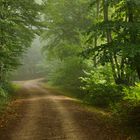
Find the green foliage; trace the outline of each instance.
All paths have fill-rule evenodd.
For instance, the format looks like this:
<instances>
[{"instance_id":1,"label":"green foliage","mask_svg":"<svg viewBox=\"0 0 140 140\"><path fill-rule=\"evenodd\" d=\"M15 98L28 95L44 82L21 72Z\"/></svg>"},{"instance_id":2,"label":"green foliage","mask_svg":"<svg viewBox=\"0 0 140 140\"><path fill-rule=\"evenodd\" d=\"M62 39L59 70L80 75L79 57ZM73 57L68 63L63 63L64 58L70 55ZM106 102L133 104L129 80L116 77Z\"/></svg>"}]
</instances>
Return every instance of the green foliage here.
<instances>
[{"instance_id":1,"label":"green foliage","mask_svg":"<svg viewBox=\"0 0 140 140\"><path fill-rule=\"evenodd\" d=\"M6 93L7 94L3 88L1 86L0 89L0 98L6 97Z\"/></svg>"},{"instance_id":2,"label":"green foliage","mask_svg":"<svg viewBox=\"0 0 140 140\"><path fill-rule=\"evenodd\" d=\"M74 88L79 89L81 82L78 78L84 75L83 70L86 66L85 62L80 55L82 49L80 35L79 35L82 31L82 33L87 30L90 24L91 26L91 21L88 17L88 9L89 1L81 0L73 0L69 1L59 0L58 1L52 0L46 0L45 3L45 11L44 9L45 17L45 21L44 23L47 27L47 29L43 32L42 37L44 41L44 43L43 52L45 56L45 61L44 66L46 70L46 76L49 82L53 83L53 84L65 87L65 88L74 89Z\"/></svg>"},{"instance_id":3,"label":"green foliage","mask_svg":"<svg viewBox=\"0 0 140 140\"><path fill-rule=\"evenodd\" d=\"M11 83L10 83L7 81L4 82L0 84L1 89L3 89L5 93L11 92L12 91L12 87Z\"/></svg>"},{"instance_id":4,"label":"green foliage","mask_svg":"<svg viewBox=\"0 0 140 140\"><path fill-rule=\"evenodd\" d=\"M92 90L88 93L84 93L86 94L85 97L85 101L87 101L87 103L93 104L93 105L105 108L108 107L109 107L113 104L115 104L120 101L121 101L122 97L123 99L124 94L122 94L121 89L121 87L114 85L108 85L98 84L94 86Z\"/></svg>"},{"instance_id":5,"label":"green foliage","mask_svg":"<svg viewBox=\"0 0 140 140\"><path fill-rule=\"evenodd\" d=\"M123 94L124 92L124 96L121 101L117 103L112 105L111 107L112 111L115 121L119 122L120 125L123 126L123 131L127 132L130 136L130 134L137 138L138 139L139 139L140 123L140 87L138 83L136 86L132 87L124 87Z\"/></svg>"},{"instance_id":6,"label":"green foliage","mask_svg":"<svg viewBox=\"0 0 140 140\"><path fill-rule=\"evenodd\" d=\"M127 122L126 123L129 127L131 131L131 132L136 133L139 135L140 127L140 104L135 105L137 106L132 106L134 107L130 110L129 110L127 118Z\"/></svg>"},{"instance_id":7,"label":"green foliage","mask_svg":"<svg viewBox=\"0 0 140 140\"><path fill-rule=\"evenodd\" d=\"M45 23L43 23L47 26L47 30L43 33L42 37L46 40L46 39L48 40L47 45L47 47L56 47L61 46L61 43L66 40L71 44L71 43L75 43L79 42L78 31L85 31L85 29L87 29L91 23L89 19L87 17L89 0L85 1L86 0L73 0L69 1L65 0L44 0L46 5L45 6L45 11L44 9L45 17Z\"/></svg>"},{"instance_id":8,"label":"green foliage","mask_svg":"<svg viewBox=\"0 0 140 140\"><path fill-rule=\"evenodd\" d=\"M40 27L42 27L40 20L40 14L42 9L41 5L37 4L35 0L7 0L0 0L0 108L2 108L4 104L8 103L8 101L11 95L8 93L12 93L12 91L11 84L9 84L8 79L9 73L17 68L20 64L20 58L22 55L30 45L34 36L40 32Z\"/></svg>"},{"instance_id":9,"label":"green foliage","mask_svg":"<svg viewBox=\"0 0 140 140\"><path fill-rule=\"evenodd\" d=\"M46 62L45 70L46 68L46 77L48 81L55 85L58 85L62 87L69 88L70 90L70 88L74 89L75 88L79 88L81 83L79 79L79 77L83 76L84 74L82 70L83 69L87 66L85 65L87 64L83 63L83 59L75 55L76 51L76 49L74 53L74 49L71 49L74 46L68 47L67 47L66 51L69 48L69 51L67 51L67 54L62 60L60 59L56 59L55 57L47 60L46 60L45 64ZM64 54L65 56L65 53Z\"/></svg>"},{"instance_id":10,"label":"green foliage","mask_svg":"<svg viewBox=\"0 0 140 140\"><path fill-rule=\"evenodd\" d=\"M131 0L127 1L127 0L112 1L106 0L107 1L103 0L101 1L97 1L92 3L92 9L97 9L97 11L95 15L94 13L95 19L93 25L88 31L89 37L86 42L88 47L85 47L85 51L82 53L88 58L92 58L94 61L96 65L103 65L107 63L111 64L112 69L112 73L116 84L130 85L134 84L137 79L137 75L140 79L140 67L138 62L140 59L140 46L139 48L140 40L140 28L139 18L140 20L139 14L140 16L140 3L136 0L137 1Z\"/></svg>"},{"instance_id":11,"label":"green foliage","mask_svg":"<svg viewBox=\"0 0 140 140\"><path fill-rule=\"evenodd\" d=\"M124 100L130 100L136 103L134 104L137 104L137 102L140 102L140 84L137 84L133 87L131 87L127 88L129 87L124 87L124 90L125 96Z\"/></svg>"},{"instance_id":12,"label":"green foliage","mask_svg":"<svg viewBox=\"0 0 140 140\"><path fill-rule=\"evenodd\" d=\"M80 95L85 102L104 107L111 107L116 116L126 116L120 114L129 114L128 112L133 110L139 101L139 87L129 87L135 85L135 83L140 77L140 66L139 62L140 58L140 22L140 3L136 0L94 0L90 1L82 0L74 0L70 1L66 0L45 0L45 21L44 23L47 27L46 31L44 31L42 35L44 42L44 46L43 51L45 55L45 68L48 81L59 86L69 87L71 88L80 86L84 93ZM129 118L123 117L127 120ZM83 55L85 59L82 58Z\"/></svg>"},{"instance_id":13,"label":"green foliage","mask_svg":"<svg viewBox=\"0 0 140 140\"><path fill-rule=\"evenodd\" d=\"M9 102L13 94L13 89L11 83L7 82L2 82L4 83L0 84L0 112L1 114L4 110L6 106Z\"/></svg>"},{"instance_id":14,"label":"green foliage","mask_svg":"<svg viewBox=\"0 0 140 140\"><path fill-rule=\"evenodd\" d=\"M90 90L90 87L92 90L92 85L94 88L94 85L101 84L107 85L113 83L113 80L112 73L111 69L109 65L105 65L107 66L103 66L92 68L93 69L89 72L86 72L85 70L85 77L81 77L80 79L81 79L85 86L84 85L83 89Z\"/></svg>"},{"instance_id":15,"label":"green foliage","mask_svg":"<svg viewBox=\"0 0 140 140\"><path fill-rule=\"evenodd\" d=\"M37 4L34 0L24 0L20 1L16 0L12 1L10 0L0 0L0 81L4 81L7 77L8 72L11 71L16 68L20 63L19 58L25 50L29 47L31 42L34 37L35 33L37 33L37 29L41 26L39 17L41 10L41 5Z\"/></svg>"},{"instance_id":16,"label":"green foliage","mask_svg":"<svg viewBox=\"0 0 140 140\"><path fill-rule=\"evenodd\" d=\"M140 126L140 103L134 104L136 103L130 100L128 101L129 100L124 100L120 102L119 102L116 104L112 105L111 110L113 118L116 123L122 127L123 128L120 128L124 133L130 135L135 139L139 139L140 135L139 136Z\"/></svg>"},{"instance_id":17,"label":"green foliage","mask_svg":"<svg viewBox=\"0 0 140 140\"><path fill-rule=\"evenodd\" d=\"M101 66L99 67L94 69L89 72L85 72L85 76L80 78L83 83L83 86L81 87L85 92L85 101L91 104L93 104L97 106L104 107L109 107L109 106L118 102L122 99L124 95L123 95L121 87L115 85L115 83L113 83L113 79L111 71L110 66Z\"/></svg>"}]
</instances>

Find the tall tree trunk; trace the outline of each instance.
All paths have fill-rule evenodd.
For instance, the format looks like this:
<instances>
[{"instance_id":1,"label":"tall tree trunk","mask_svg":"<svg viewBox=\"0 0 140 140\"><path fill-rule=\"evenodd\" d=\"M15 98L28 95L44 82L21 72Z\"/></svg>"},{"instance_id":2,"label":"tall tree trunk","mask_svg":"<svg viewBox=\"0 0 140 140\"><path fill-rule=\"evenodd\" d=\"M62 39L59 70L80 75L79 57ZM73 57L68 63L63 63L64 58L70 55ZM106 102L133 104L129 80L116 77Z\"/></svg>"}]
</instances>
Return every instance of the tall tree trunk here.
<instances>
[{"instance_id":1,"label":"tall tree trunk","mask_svg":"<svg viewBox=\"0 0 140 140\"><path fill-rule=\"evenodd\" d=\"M97 17L96 18L98 23L99 18L100 4L100 0L96 0L97 5L96 9ZM98 39L97 30L95 34L94 43L95 47L97 47L98 43ZM94 62L95 68L96 66L96 61L97 61L95 56Z\"/></svg>"},{"instance_id":2,"label":"tall tree trunk","mask_svg":"<svg viewBox=\"0 0 140 140\"><path fill-rule=\"evenodd\" d=\"M96 12L97 14L97 18L96 16L97 19L97 23L99 19L100 4L100 0L96 0L97 4ZM98 42L97 43L98 39L97 36L98 36L96 31L95 36L95 48L97 46Z\"/></svg>"},{"instance_id":3,"label":"tall tree trunk","mask_svg":"<svg viewBox=\"0 0 140 140\"><path fill-rule=\"evenodd\" d=\"M108 0L102 0L103 4L103 7L104 21L107 26L109 20L108 11ZM117 82L117 75L115 70L115 66L113 58L113 52L110 52L110 61L112 69L113 75L115 82ZM112 42L111 31L110 32L109 28L106 29L106 34L107 42L108 44Z\"/></svg>"},{"instance_id":4,"label":"tall tree trunk","mask_svg":"<svg viewBox=\"0 0 140 140\"><path fill-rule=\"evenodd\" d=\"M140 78L140 62L139 64L140 58L140 53L137 53L134 58L133 61L131 57L130 62L132 66L131 65L132 68L135 67L135 69L138 75L139 80ZM128 22L132 24L135 22L134 15L134 11L133 13L134 8L133 5L133 1L129 1L127 2L128 10ZM135 32L130 28L130 33L129 31L130 35L130 43L132 44L136 44L137 36L137 32L133 33Z\"/></svg>"},{"instance_id":5,"label":"tall tree trunk","mask_svg":"<svg viewBox=\"0 0 140 140\"><path fill-rule=\"evenodd\" d=\"M108 15L108 0L103 0L103 8L104 18L105 24L107 24L109 20ZM107 42L109 43L113 42L112 41L111 33L109 29L106 30L107 38Z\"/></svg>"}]
</instances>

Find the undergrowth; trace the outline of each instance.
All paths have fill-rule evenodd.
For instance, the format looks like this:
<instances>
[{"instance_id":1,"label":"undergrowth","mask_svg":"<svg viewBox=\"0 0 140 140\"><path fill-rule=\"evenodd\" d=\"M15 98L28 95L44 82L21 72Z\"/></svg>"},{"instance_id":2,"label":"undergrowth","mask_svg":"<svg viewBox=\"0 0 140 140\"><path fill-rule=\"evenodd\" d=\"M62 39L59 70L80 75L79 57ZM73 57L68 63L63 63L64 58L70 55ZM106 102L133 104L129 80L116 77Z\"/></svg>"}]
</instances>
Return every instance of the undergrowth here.
<instances>
[{"instance_id":1,"label":"undergrowth","mask_svg":"<svg viewBox=\"0 0 140 140\"><path fill-rule=\"evenodd\" d=\"M63 95L64 95L80 99L81 100L85 103L98 108L98 107L104 109L102 110L106 110L111 113L112 119L110 121L114 122L115 126L117 124L121 132L122 130L124 134L126 134L132 136L132 140L134 139L139 140L140 138L139 134L140 130L140 84L135 85L137 86L131 87L117 86L113 84L111 85L110 85L97 84L93 86L95 87L89 88L91 90L85 90L70 88L59 87L55 88L58 89L62 91Z\"/></svg>"},{"instance_id":2,"label":"undergrowth","mask_svg":"<svg viewBox=\"0 0 140 140\"><path fill-rule=\"evenodd\" d=\"M5 109L10 102L14 96L15 95L15 91L18 90L19 87L15 84L13 84L8 82L4 82L0 84L0 114L4 112L5 110Z\"/></svg>"}]
</instances>

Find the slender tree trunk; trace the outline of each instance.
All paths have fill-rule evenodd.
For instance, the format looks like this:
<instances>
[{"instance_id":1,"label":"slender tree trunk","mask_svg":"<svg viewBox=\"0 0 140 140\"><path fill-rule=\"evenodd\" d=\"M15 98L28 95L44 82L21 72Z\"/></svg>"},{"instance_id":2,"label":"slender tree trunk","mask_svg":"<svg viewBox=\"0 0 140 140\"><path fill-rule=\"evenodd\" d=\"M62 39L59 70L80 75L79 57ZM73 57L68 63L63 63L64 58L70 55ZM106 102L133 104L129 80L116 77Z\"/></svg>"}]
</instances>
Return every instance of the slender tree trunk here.
<instances>
[{"instance_id":1,"label":"slender tree trunk","mask_svg":"<svg viewBox=\"0 0 140 140\"><path fill-rule=\"evenodd\" d=\"M140 57L140 53L137 53L132 61L132 59L130 59L130 62L132 66L131 65L132 68L135 67L135 69L138 75L139 80L140 78L140 63L139 65ZM133 2L129 1L127 2L128 10L128 22L133 24L135 22L133 10L133 4L132 6ZM131 44L136 44L137 32L133 33L135 32L131 29L130 30L130 39L131 43L130 41Z\"/></svg>"},{"instance_id":2,"label":"slender tree trunk","mask_svg":"<svg viewBox=\"0 0 140 140\"><path fill-rule=\"evenodd\" d=\"M96 9L97 17L96 18L98 23L99 18L100 4L100 0L96 0L97 5ZM98 43L98 37L97 32L99 31L96 31L95 34L94 42L94 46L97 47ZM96 57L95 56L94 63L94 64L96 68L96 64L97 62Z\"/></svg>"},{"instance_id":3,"label":"slender tree trunk","mask_svg":"<svg viewBox=\"0 0 140 140\"><path fill-rule=\"evenodd\" d=\"M97 17L97 23L99 19L99 15L100 5L100 0L96 0L97 4L97 9L96 7L97 11L96 9ZM97 46L98 42L97 33L95 33L95 48Z\"/></svg>"},{"instance_id":4,"label":"slender tree trunk","mask_svg":"<svg viewBox=\"0 0 140 140\"><path fill-rule=\"evenodd\" d=\"M103 0L103 8L104 18L105 24L107 24L109 20L108 15L108 0ZM106 30L107 38L107 42L109 43L113 42L112 41L111 33L109 29Z\"/></svg>"},{"instance_id":5,"label":"slender tree trunk","mask_svg":"<svg viewBox=\"0 0 140 140\"><path fill-rule=\"evenodd\" d=\"M108 20L109 22L108 13L108 0L102 0L103 4L103 7L104 21L107 26ZM113 52L110 52L110 61L112 69L113 75L115 82L117 81L117 76L115 68L115 66L113 58ZM106 34L107 42L108 44L112 42L111 31L110 32L109 28L106 29Z\"/></svg>"}]
</instances>

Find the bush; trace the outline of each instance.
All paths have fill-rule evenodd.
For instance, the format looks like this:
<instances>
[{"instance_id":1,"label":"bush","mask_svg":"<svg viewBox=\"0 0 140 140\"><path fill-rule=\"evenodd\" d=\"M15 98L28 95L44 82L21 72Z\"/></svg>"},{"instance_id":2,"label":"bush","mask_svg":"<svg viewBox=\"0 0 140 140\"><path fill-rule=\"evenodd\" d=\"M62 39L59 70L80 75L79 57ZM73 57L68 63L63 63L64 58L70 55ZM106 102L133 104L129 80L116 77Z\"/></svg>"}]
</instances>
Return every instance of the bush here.
<instances>
[{"instance_id":1,"label":"bush","mask_svg":"<svg viewBox=\"0 0 140 140\"><path fill-rule=\"evenodd\" d=\"M112 111L113 115L112 115L115 122L116 123L119 125L121 130L125 133L127 133L127 134L132 136L135 137L136 140L138 139L139 140L140 138L140 133L139 135L140 129L140 104L136 104L133 102L124 100L118 103L113 106L112 107Z\"/></svg>"},{"instance_id":2,"label":"bush","mask_svg":"<svg viewBox=\"0 0 140 140\"><path fill-rule=\"evenodd\" d=\"M85 101L89 102L91 104L102 107L109 107L109 106L118 102L122 99L124 95L121 91L121 87L113 85L105 85L99 84L95 86L94 84L94 88L92 90L88 91L89 92L85 94Z\"/></svg>"},{"instance_id":3,"label":"bush","mask_svg":"<svg viewBox=\"0 0 140 140\"><path fill-rule=\"evenodd\" d=\"M124 98L118 103L112 106L112 111L115 119L117 119L117 122L121 122L120 123L123 127L128 133L136 136L139 135L140 129L140 97L139 99L140 95L140 86L138 83L136 86L132 87L124 87L123 94L124 92ZM139 137L140 139L140 136L138 136Z\"/></svg>"},{"instance_id":4,"label":"bush","mask_svg":"<svg viewBox=\"0 0 140 140\"><path fill-rule=\"evenodd\" d=\"M4 93L9 93L13 91L12 84L8 82L4 82L0 84L0 88L4 90L6 92Z\"/></svg>"},{"instance_id":5,"label":"bush","mask_svg":"<svg viewBox=\"0 0 140 140\"><path fill-rule=\"evenodd\" d=\"M0 88L0 98L3 98L7 96L7 92L1 87Z\"/></svg>"},{"instance_id":6,"label":"bush","mask_svg":"<svg viewBox=\"0 0 140 140\"><path fill-rule=\"evenodd\" d=\"M129 87L124 87L124 90L123 90L125 94L124 100L127 100L132 101L136 103L140 102L140 84L137 83L135 86Z\"/></svg>"},{"instance_id":7,"label":"bush","mask_svg":"<svg viewBox=\"0 0 140 140\"><path fill-rule=\"evenodd\" d=\"M76 56L77 57L71 57L66 59L62 61L58 60L52 60L51 62L47 62L50 64L48 64L47 73L47 78L48 82L52 84L53 85L62 87L70 89L76 89L80 87L81 83L81 80L80 82L79 77L83 75L84 74L82 70L80 69L83 68L85 64L83 64L82 59Z\"/></svg>"},{"instance_id":8,"label":"bush","mask_svg":"<svg viewBox=\"0 0 140 140\"><path fill-rule=\"evenodd\" d=\"M129 110L128 115L128 119L127 123L132 129L136 131L140 131L140 104L139 104L135 106L132 106L134 107L130 109L132 110Z\"/></svg>"},{"instance_id":9,"label":"bush","mask_svg":"<svg viewBox=\"0 0 140 140\"><path fill-rule=\"evenodd\" d=\"M129 126L131 126L129 127L133 129L131 130L140 131L140 84L137 84L133 87L125 88L124 91L125 94L124 101L127 101L127 105L128 103L130 107L126 107L129 108L126 110L128 110L125 114L126 117L127 115L126 124Z\"/></svg>"},{"instance_id":10,"label":"bush","mask_svg":"<svg viewBox=\"0 0 140 140\"><path fill-rule=\"evenodd\" d=\"M9 102L10 98L11 100L11 96L12 94L10 93L13 93L13 89L11 84L7 82L4 82L0 84L0 113L3 112L6 106Z\"/></svg>"},{"instance_id":11,"label":"bush","mask_svg":"<svg viewBox=\"0 0 140 140\"><path fill-rule=\"evenodd\" d=\"M86 101L91 104L102 107L108 107L112 104L114 104L118 102L123 98L124 94L122 92L122 87L120 86L115 85L112 75L111 69L109 65L105 65L107 66L101 66L97 68L92 69L90 72L85 72L85 77L82 77L80 78L83 83L83 86L81 87L85 92L85 101Z\"/></svg>"}]
</instances>

